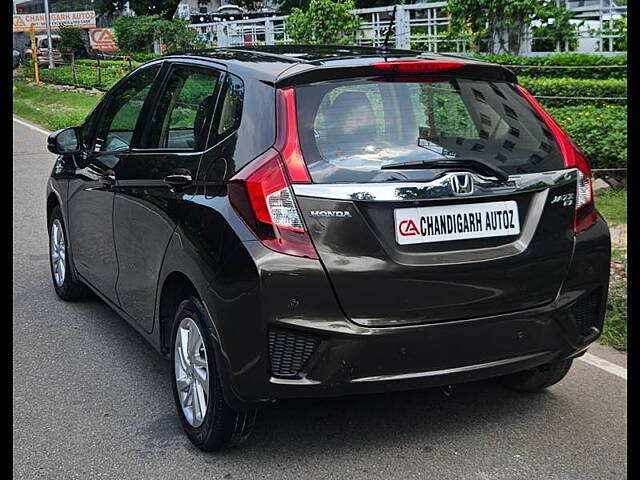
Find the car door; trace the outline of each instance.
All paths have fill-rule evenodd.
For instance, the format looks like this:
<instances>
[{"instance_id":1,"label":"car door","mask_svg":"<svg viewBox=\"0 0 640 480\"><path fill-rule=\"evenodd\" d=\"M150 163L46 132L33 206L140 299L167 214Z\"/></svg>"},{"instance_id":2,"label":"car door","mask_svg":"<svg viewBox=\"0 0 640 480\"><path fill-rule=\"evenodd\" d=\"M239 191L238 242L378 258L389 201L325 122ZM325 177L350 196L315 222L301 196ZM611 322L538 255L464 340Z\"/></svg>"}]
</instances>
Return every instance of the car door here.
<instances>
[{"instance_id":1,"label":"car door","mask_svg":"<svg viewBox=\"0 0 640 480\"><path fill-rule=\"evenodd\" d=\"M76 158L77 168L69 183L68 204L68 224L75 268L83 278L115 304L119 304L116 291L118 268L113 232L114 172L118 170L121 154L129 149L144 108L153 84L161 69L160 63L142 69L125 79L111 92L100 105L94 130L89 138L83 139L84 151Z\"/></svg>"},{"instance_id":2,"label":"car door","mask_svg":"<svg viewBox=\"0 0 640 480\"><path fill-rule=\"evenodd\" d=\"M172 62L147 121L139 143L121 157L115 173L117 181L114 208L114 236L119 268L119 272L116 290L123 310L148 332L153 328L157 284L166 248L177 223L186 216L188 203L196 191L196 178L202 153L205 148L217 99L222 71L203 64Z\"/></svg>"}]
</instances>

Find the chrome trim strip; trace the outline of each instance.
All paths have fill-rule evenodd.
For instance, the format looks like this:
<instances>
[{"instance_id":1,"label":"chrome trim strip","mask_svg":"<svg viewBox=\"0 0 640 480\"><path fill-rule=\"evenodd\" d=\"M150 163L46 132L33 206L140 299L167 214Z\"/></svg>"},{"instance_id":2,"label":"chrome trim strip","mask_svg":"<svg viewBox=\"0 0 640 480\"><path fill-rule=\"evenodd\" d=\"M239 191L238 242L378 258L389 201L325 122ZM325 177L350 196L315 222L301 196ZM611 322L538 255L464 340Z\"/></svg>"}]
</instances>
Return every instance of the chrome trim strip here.
<instances>
[{"instance_id":1,"label":"chrome trim strip","mask_svg":"<svg viewBox=\"0 0 640 480\"><path fill-rule=\"evenodd\" d=\"M350 183L324 184L294 184L293 189L296 195L308 197L339 200L360 201L411 201L429 199L442 199L461 198L453 192L451 185L451 178L462 173L470 173L474 183L474 192L470 195L465 195L464 198L487 197L527 191L534 191L565 184L577 180L576 168L559 170L510 176L506 184L500 184L496 179L464 171L448 172L436 179L429 182Z\"/></svg>"},{"instance_id":2,"label":"chrome trim strip","mask_svg":"<svg viewBox=\"0 0 640 480\"><path fill-rule=\"evenodd\" d=\"M270 377L269 382L273 384L284 385L316 385L321 383L321 382L314 380L309 379L305 377L306 378L286 378Z\"/></svg>"},{"instance_id":3,"label":"chrome trim strip","mask_svg":"<svg viewBox=\"0 0 640 480\"><path fill-rule=\"evenodd\" d=\"M421 372L417 372L404 374L388 375L380 375L353 379L350 383L360 383L385 381L406 380L460 373L494 367L507 365L548 355L550 351L546 351L538 353L515 357L489 362L453 368Z\"/></svg>"}]
</instances>

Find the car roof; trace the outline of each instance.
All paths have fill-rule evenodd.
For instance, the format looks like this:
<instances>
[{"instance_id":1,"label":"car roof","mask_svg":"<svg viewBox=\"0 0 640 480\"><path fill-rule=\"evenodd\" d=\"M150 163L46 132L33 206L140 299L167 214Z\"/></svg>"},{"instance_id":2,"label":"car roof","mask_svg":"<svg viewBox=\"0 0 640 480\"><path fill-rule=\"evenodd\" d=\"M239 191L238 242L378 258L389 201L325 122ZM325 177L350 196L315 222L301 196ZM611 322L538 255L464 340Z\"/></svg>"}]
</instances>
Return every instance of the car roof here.
<instances>
[{"instance_id":1,"label":"car roof","mask_svg":"<svg viewBox=\"0 0 640 480\"><path fill-rule=\"evenodd\" d=\"M483 61L460 56L426 53L412 50L390 49L384 51L375 47L332 45L272 45L262 46L225 47L201 50L196 50L170 55L166 58L204 58L224 65L232 72L251 75L259 80L274 83L285 78L320 68L351 67L360 67L383 61L419 59L420 60L453 61L470 65L493 65Z\"/></svg>"},{"instance_id":2,"label":"car roof","mask_svg":"<svg viewBox=\"0 0 640 480\"><path fill-rule=\"evenodd\" d=\"M246 10L244 8L237 5L227 4L226 5L222 5L215 9L215 11L229 10L230 9L244 11Z\"/></svg>"}]
</instances>

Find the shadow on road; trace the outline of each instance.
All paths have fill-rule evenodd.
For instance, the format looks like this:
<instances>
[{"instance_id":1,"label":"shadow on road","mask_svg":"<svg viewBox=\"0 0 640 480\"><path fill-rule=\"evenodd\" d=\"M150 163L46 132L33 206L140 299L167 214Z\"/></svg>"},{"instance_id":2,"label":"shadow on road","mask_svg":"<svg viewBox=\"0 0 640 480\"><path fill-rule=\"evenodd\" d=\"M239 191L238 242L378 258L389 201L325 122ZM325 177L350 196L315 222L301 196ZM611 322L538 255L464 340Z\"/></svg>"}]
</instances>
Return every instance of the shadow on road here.
<instances>
[{"instance_id":1,"label":"shadow on road","mask_svg":"<svg viewBox=\"0 0 640 480\"><path fill-rule=\"evenodd\" d=\"M486 437L487 429L523 430L523 435L548 411L560 408L565 399L551 391L539 394L518 394L505 389L490 381L454 385L450 393L441 388L415 391L321 399L283 400L260 410L253 436L242 447L210 455L193 448L184 435L174 410L169 378L170 366L137 332L100 300L93 298L85 302L70 305L99 337L101 341L109 342L115 354L121 356L136 374L141 392L155 392L152 398L147 399L149 413L154 415L141 432L148 440L147 448L173 446L186 448L206 462L217 462L222 459L242 461L248 457L283 463L311 455L349 455L409 445L427 455L441 448L448 449L447 440L450 435L481 438Z\"/></svg>"}]
</instances>

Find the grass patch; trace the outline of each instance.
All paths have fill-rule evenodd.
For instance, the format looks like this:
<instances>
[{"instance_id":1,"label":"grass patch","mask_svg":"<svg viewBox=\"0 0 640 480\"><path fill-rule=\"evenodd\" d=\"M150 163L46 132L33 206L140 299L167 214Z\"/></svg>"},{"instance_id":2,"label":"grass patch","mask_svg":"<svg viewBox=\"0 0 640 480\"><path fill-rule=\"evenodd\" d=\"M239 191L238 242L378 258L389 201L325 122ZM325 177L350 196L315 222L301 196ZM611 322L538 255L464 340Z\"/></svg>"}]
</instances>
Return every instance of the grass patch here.
<instances>
[{"instance_id":1,"label":"grass patch","mask_svg":"<svg viewBox=\"0 0 640 480\"><path fill-rule=\"evenodd\" d=\"M608 299L602 336L600 338L600 343L610 346L622 351L627 351L627 327L628 323L627 312L627 275L626 271L627 257L627 250L625 244L612 242L611 259L611 273ZM597 208L611 226L626 224L627 220L627 189L609 189L599 192L596 196L596 204Z\"/></svg>"},{"instance_id":2,"label":"grass patch","mask_svg":"<svg viewBox=\"0 0 640 480\"><path fill-rule=\"evenodd\" d=\"M600 343L610 346L623 351L627 351L627 281L611 282L609 289L609 295L604 324L603 332L600 338Z\"/></svg>"},{"instance_id":3,"label":"grass patch","mask_svg":"<svg viewBox=\"0 0 640 480\"><path fill-rule=\"evenodd\" d=\"M611 256L611 260L614 261L627 263L627 253L626 249L622 248L618 248L612 245Z\"/></svg>"},{"instance_id":4,"label":"grass patch","mask_svg":"<svg viewBox=\"0 0 640 480\"><path fill-rule=\"evenodd\" d=\"M92 109L100 100L101 96L77 92L66 92L44 86L38 87L30 85L23 81L14 81L13 98L13 113L22 118L51 130L56 130L61 128L80 125Z\"/></svg>"},{"instance_id":5,"label":"grass patch","mask_svg":"<svg viewBox=\"0 0 640 480\"><path fill-rule=\"evenodd\" d=\"M608 189L597 193L595 200L596 208L602 215L610 225L627 224L627 191L626 187L621 189Z\"/></svg>"}]
</instances>

